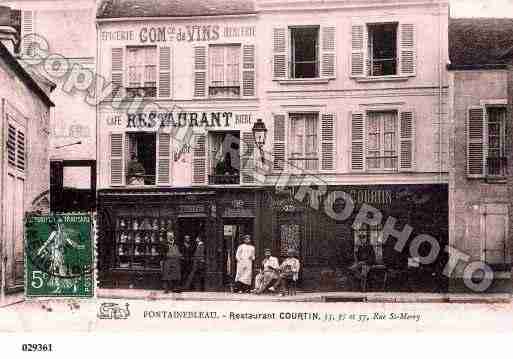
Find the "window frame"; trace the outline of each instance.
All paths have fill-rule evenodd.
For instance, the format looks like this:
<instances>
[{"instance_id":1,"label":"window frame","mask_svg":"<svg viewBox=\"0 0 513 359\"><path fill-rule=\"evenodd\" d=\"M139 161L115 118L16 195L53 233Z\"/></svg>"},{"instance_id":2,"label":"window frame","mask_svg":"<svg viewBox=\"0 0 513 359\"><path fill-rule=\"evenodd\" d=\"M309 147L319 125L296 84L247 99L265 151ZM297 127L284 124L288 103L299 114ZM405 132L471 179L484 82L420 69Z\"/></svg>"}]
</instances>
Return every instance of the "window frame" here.
<instances>
[{"instance_id":1,"label":"window frame","mask_svg":"<svg viewBox=\"0 0 513 359\"><path fill-rule=\"evenodd\" d=\"M243 47L242 43L215 43L206 45L208 53L207 65L208 71L207 89L208 98L219 99L237 99L242 97L242 83L243 53L242 49ZM231 47L231 48L238 48L238 59L236 75L237 73L238 85L229 86L225 84L218 86L213 85L213 73L214 75L212 60L213 48L223 48L223 81L225 83L229 73L228 66L229 51L226 50ZM212 91L216 89L237 89L237 95L228 95L224 94L219 96L212 94Z\"/></svg>"},{"instance_id":2,"label":"window frame","mask_svg":"<svg viewBox=\"0 0 513 359\"><path fill-rule=\"evenodd\" d=\"M387 173L394 172L399 172L399 150L400 136L399 121L400 111L396 109L384 109L382 110L370 110L365 113L366 120L365 123L365 130L364 134L365 140L365 151L364 155L366 172L383 172ZM387 155L386 152L393 152L390 150L386 150L385 147L386 139L385 135L393 132L387 132L385 128L385 122L383 118L378 118L379 122L378 126L379 128L377 133L379 137L378 140L379 146L377 150L369 150L369 136L371 117L372 114L395 114L394 123L394 150L392 155ZM369 159L377 159L379 162L377 167L371 167L369 164ZM385 167L386 159L391 159L394 165L391 167ZM369 151L379 152L379 157L369 157Z\"/></svg>"},{"instance_id":3,"label":"window frame","mask_svg":"<svg viewBox=\"0 0 513 359\"><path fill-rule=\"evenodd\" d=\"M484 161L485 163L485 178L490 179L501 179L507 177L507 162L502 162L507 159L506 126L508 110L506 105L498 104L488 104L484 106L485 124L486 130L484 134L484 145L486 149ZM501 110L501 117L498 122L500 127L499 132L499 153L499 174L490 174L489 166L490 156L490 110Z\"/></svg>"},{"instance_id":4,"label":"window frame","mask_svg":"<svg viewBox=\"0 0 513 359\"><path fill-rule=\"evenodd\" d=\"M242 184L242 174L241 167L242 159L241 155L242 147L242 138L241 140L242 130L213 130L206 133L207 146L207 184L210 186L222 185L225 186L238 186ZM211 176L217 176L215 173L215 168L218 162L216 164L213 153L213 136L220 135L218 134L222 134L225 136L229 134L233 135L238 136L239 142L239 147L238 152L239 162L238 175L237 173L238 178L237 183L231 183L225 184L219 183L215 183L215 181L211 181Z\"/></svg>"},{"instance_id":5,"label":"window frame","mask_svg":"<svg viewBox=\"0 0 513 359\"><path fill-rule=\"evenodd\" d=\"M365 77L371 79L387 78L391 78L396 77L400 75L399 68L399 54L400 48L399 25L399 21L393 21L389 22L385 22L365 23L365 29L367 36L367 48L363 50L367 52L367 69ZM395 25L395 57L391 60L395 61L395 73L391 74L381 75L373 75L374 61L373 62L374 55L374 50L373 43L374 31L371 32L371 27L384 26L386 25ZM383 58L378 60L384 60Z\"/></svg>"},{"instance_id":6,"label":"window frame","mask_svg":"<svg viewBox=\"0 0 513 359\"><path fill-rule=\"evenodd\" d=\"M123 168L124 168L123 174L125 186L130 187L153 187L158 186L157 179L158 164L159 156L158 157L159 146L157 137L158 134L154 132L142 131L128 131L124 133L123 140L123 147L124 159L125 159ZM144 177L153 176L152 184L130 184L128 180L128 164L130 160L130 154L131 150L130 145L130 136L137 135L139 134L152 135L154 139L155 143L154 168L154 175L148 175L145 173Z\"/></svg>"},{"instance_id":7,"label":"window frame","mask_svg":"<svg viewBox=\"0 0 513 359\"><path fill-rule=\"evenodd\" d=\"M287 60L289 65L288 70L287 79L294 81L309 81L322 79L321 74L321 25L291 25L293 26L288 26L287 31L289 39L288 48ZM295 64L297 63L295 60L295 39L292 31L296 29L308 29L315 30L317 34L315 52L315 65L316 76L312 77L295 77Z\"/></svg>"},{"instance_id":8,"label":"window frame","mask_svg":"<svg viewBox=\"0 0 513 359\"><path fill-rule=\"evenodd\" d=\"M126 69L123 71L126 77L125 81L124 86L128 98L148 98L155 99L158 97L158 93L159 59L158 60L159 52L159 47L156 45L129 45L124 48L126 55ZM130 54L131 50L135 49L139 50L151 48L155 50L155 56L151 57L155 62L151 64L146 64L146 54L142 55L145 57L143 65L138 65L135 67L142 67L143 69L141 81L139 86L131 86L130 79L130 70L132 66L130 62ZM147 66L154 66L154 86L146 86L146 82L150 82L145 80L145 71ZM144 94L143 96L139 96L139 92L136 97L129 94L131 90L143 90ZM151 89L153 95L149 96L148 95L147 89Z\"/></svg>"},{"instance_id":9,"label":"window frame","mask_svg":"<svg viewBox=\"0 0 513 359\"><path fill-rule=\"evenodd\" d=\"M295 111L288 113L288 139L289 147L287 151L287 161L292 167L302 171L319 171L320 165L320 147L321 143L320 138L320 128L321 124L320 117L320 112L314 111ZM314 136L315 134L315 142L316 156L310 156L306 153L307 141L306 142L307 134L306 120L312 115L316 122ZM293 117L296 116L301 116L303 131L303 137L302 152L296 157L293 152L296 147L295 136L293 132L293 122L298 120ZM305 165L306 161L314 161L314 165L312 169ZM300 161L304 166L297 166L295 161Z\"/></svg>"}]
</instances>

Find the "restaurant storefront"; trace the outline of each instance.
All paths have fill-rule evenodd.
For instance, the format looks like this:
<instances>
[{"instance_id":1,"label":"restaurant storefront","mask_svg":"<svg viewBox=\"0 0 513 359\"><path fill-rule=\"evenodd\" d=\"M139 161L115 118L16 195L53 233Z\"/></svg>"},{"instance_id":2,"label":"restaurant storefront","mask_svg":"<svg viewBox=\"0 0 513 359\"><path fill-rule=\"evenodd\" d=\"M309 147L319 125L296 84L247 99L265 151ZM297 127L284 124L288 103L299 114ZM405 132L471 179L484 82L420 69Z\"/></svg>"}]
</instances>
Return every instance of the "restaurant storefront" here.
<instances>
[{"instance_id":1,"label":"restaurant storefront","mask_svg":"<svg viewBox=\"0 0 513 359\"><path fill-rule=\"evenodd\" d=\"M99 267L101 287L161 289L159 245L167 231L173 231L181 247L185 235L202 237L206 245L207 268L205 278L206 290L231 290L236 267L235 252L243 234L249 234L255 243L258 264L265 248L270 248L281 262L290 248L297 249L302 266L299 287L307 291L359 291L361 287L348 268L354 263L356 253L363 237L367 237L374 250L377 268L370 275L368 290L383 291L416 291L443 292L447 291L447 280L441 275L447 260L443 255L448 239L447 185L378 185L374 186L333 186L328 188L327 195L319 198L319 209L312 208L308 195L300 202L299 187L289 187L276 192L273 188L257 189L162 190L157 192L148 190L106 190L99 193L100 214ZM395 218L395 227L399 232L408 224L413 230L402 250L395 250L397 240L392 237L385 241L382 235L387 218ZM442 252L429 266L418 262L414 256L426 257L432 249L430 242L411 249L411 242L419 235L429 235L437 241ZM344 200L334 199L333 194L347 193L355 205L348 217ZM361 218L373 218L378 212L380 217L379 223L367 223ZM356 229L357 217L363 223ZM342 212L346 218L341 220Z\"/></svg>"}]
</instances>

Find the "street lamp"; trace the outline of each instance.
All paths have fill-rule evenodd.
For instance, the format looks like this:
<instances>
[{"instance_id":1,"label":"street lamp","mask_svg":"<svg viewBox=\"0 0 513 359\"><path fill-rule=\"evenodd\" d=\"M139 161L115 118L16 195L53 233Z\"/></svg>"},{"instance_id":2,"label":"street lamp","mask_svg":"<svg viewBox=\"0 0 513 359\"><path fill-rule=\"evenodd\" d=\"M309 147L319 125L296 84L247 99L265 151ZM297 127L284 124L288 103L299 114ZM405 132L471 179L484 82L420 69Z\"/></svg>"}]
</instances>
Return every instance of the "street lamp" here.
<instances>
[{"instance_id":1,"label":"street lamp","mask_svg":"<svg viewBox=\"0 0 513 359\"><path fill-rule=\"evenodd\" d=\"M255 122L252 129L253 137L255 141L256 145L259 149L260 150L261 158L262 163L264 163L264 158L263 147L266 141L267 130L264 123L263 123L262 119L257 119L257 122Z\"/></svg>"}]
</instances>

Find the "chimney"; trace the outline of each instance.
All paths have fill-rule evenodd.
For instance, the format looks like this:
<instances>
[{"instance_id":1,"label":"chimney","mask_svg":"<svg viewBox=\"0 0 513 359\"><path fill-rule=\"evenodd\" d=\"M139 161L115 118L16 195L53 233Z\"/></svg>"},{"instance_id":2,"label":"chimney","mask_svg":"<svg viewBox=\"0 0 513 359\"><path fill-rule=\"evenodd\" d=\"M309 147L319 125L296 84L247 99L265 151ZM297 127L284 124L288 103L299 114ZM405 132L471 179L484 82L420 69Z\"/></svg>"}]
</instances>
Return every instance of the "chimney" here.
<instances>
[{"instance_id":1,"label":"chimney","mask_svg":"<svg viewBox=\"0 0 513 359\"><path fill-rule=\"evenodd\" d=\"M20 12L19 10L13 10L6 6L0 6L0 42L8 49L10 53L14 55L16 50L19 43L19 32L17 31L17 27L19 29L18 23L21 19Z\"/></svg>"}]
</instances>

